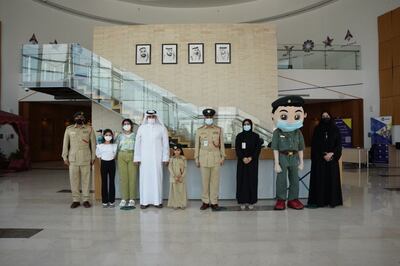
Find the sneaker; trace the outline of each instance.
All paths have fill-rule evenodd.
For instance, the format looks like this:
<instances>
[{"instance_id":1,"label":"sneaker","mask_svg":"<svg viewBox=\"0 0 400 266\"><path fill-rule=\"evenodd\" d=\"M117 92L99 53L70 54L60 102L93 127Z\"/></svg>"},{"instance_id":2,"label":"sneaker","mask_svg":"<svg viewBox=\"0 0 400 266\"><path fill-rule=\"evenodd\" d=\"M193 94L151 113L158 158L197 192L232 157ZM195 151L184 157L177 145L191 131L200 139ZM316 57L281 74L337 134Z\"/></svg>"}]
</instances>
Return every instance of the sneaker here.
<instances>
[{"instance_id":1,"label":"sneaker","mask_svg":"<svg viewBox=\"0 0 400 266\"><path fill-rule=\"evenodd\" d=\"M105 208L109 207L108 206L108 204L106 203L102 203L102 207Z\"/></svg>"},{"instance_id":2,"label":"sneaker","mask_svg":"<svg viewBox=\"0 0 400 266\"><path fill-rule=\"evenodd\" d=\"M251 204L248 206L249 210L253 210L254 209L254 205Z\"/></svg>"},{"instance_id":3,"label":"sneaker","mask_svg":"<svg viewBox=\"0 0 400 266\"><path fill-rule=\"evenodd\" d=\"M244 205L240 205L240 209L243 210L245 210L246 206Z\"/></svg>"},{"instance_id":4,"label":"sneaker","mask_svg":"<svg viewBox=\"0 0 400 266\"><path fill-rule=\"evenodd\" d=\"M108 203L108 205L110 208L114 208L115 206L115 202L111 202L113 203Z\"/></svg>"},{"instance_id":5,"label":"sneaker","mask_svg":"<svg viewBox=\"0 0 400 266\"><path fill-rule=\"evenodd\" d=\"M280 199L279 198L276 202L274 209L275 210L283 210L287 207L285 206L286 204L285 200Z\"/></svg>"},{"instance_id":6,"label":"sneaker","mask_svg":"<svg viewBox=\"0 0 400 266\"><path fill-rule=\"evenodd\" d=\"M160 205L154 205L154 207L159 208L163 208L163 204L158 204Z\"/></svg>"},{"instance_id":7,"label":"sneaker","mask_svg":"<svg viewBox=\"0 0 400 266\"><path fill-rule=\"evenodd\" d=\"M142 209L145 209L149 207L149 205L140 205L141 210Z\"/></svg>"},{"instance_id":8,"label":"sneaker","mask_svg":"<svg viewBox=\"0 0 400 266\"><path fill-rule=\"evenodd\" d=\"M130 207L134 207L135 206L135 202L132 198L131 200L129 200L128 206Z\"/></svg>"},{"instance_id":9,"label":"sneaker","mask_svg":"<svg viewBox=\"0 0 400 266\"><path fill-rule=\"evenodd\" d=\"M296 210L300 210L304 208L304 205L297 199L293 199L295 200L289 200L287 204L289 208L296 209Z\"/></svg>"},{"instance_id":10,"label":"sneaker","mask_svg":"<svg viewBox=\"0 0 400 266\"><path fill-rule=\"evenodd\" d=\"M125 207L126 205L126 200L121 200L119 206L121 207Z\"/></svg>"}]
</instances>

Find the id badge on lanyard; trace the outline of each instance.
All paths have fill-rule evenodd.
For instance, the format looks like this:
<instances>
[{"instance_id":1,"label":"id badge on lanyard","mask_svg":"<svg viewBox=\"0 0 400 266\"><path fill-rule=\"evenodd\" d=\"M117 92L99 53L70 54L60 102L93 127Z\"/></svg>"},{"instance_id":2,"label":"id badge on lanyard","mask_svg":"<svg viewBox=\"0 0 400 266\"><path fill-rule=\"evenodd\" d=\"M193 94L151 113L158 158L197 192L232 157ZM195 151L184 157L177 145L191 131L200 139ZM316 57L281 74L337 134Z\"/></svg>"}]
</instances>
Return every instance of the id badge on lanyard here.
<instances>
[{"instance_id":1,"label":"id badge on lanyard","mask_svg":"<svg viewBox=\"0 0 400 266\"><path fill-rule=\"evenodd\" d=\"M242 149L246 149L246 142L242 142L241 147Z\"/></svg>"}]
</instances>

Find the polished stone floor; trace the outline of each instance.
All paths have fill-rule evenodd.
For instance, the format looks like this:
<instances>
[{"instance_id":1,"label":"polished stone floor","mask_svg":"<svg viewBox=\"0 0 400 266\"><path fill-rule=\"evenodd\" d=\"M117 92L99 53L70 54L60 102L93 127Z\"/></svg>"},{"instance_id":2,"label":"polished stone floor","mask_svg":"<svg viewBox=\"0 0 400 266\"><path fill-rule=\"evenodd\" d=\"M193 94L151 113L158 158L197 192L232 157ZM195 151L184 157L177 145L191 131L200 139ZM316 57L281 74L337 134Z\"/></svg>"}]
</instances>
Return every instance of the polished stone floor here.
<instances>
[{"instance_id":1,"label":"polished stone floor","mask_svg":"<svg viewBox=\"0 0 400 266\"><path fill-rule=\"evenodd\" d=\"M400 265L400 180L400 169L345 170L343 180L344 206L335 208L306 209L302 211L288 210L280 212L270 211L237 211L223 212L199 211L200 201L190 201L187 210L155 209L124 211L117 209L103 209L98 202L90 209L79 208L73 210L69 208L70 194L56 192L69 187L67 171L56 168L47 168L0 176L0 228L35 228L44 229L30 238L0 238L0 266L35 265L39 266L86 265L131 265L200 265L204 266L219 265L316 265L320 266L341 265ZM234 205L234 201L222 201L222 205ZM260 201L259 205L271 205L272 201Z\"/></svg>"}]
</instances>

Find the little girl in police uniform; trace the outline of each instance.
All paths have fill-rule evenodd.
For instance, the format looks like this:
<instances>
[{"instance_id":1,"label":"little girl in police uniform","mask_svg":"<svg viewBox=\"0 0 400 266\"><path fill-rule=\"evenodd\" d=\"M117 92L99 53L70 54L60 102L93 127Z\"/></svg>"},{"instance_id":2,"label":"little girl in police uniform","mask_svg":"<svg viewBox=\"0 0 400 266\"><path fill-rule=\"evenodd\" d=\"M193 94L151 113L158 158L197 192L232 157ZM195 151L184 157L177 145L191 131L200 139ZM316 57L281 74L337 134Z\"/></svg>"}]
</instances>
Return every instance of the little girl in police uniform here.
<instances>
[{"instance_id":1,"label":"little girl in police uniform","mask_svg":"<svg viewBox=\"0 0 400 266\"><path fill-rule=\"evenodd\" d=\"M168 207L178 209L178 208L185 209L187 204L186 180L186 176L187 162L184 156L183 151L181 147L176 144L173 148L173 155L170 160L168 167L170 174L170 186L168 203Z\"/></svg>"}]
</instances>

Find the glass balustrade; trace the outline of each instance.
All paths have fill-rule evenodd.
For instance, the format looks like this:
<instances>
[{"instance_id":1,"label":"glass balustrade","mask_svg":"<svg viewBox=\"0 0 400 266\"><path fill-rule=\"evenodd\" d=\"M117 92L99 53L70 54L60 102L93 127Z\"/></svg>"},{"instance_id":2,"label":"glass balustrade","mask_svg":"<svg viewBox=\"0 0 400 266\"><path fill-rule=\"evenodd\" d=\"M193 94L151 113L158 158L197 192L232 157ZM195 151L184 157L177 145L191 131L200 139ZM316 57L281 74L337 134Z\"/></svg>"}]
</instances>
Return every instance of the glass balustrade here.
<instances>
[{"instance_id":1,"label":"glass balustrade","mask_svg":"<svg viewBox=\"0 0 400 266\"><path fill-rule=\"evenodd\" d=\"M282 44L278 46L278 69L318 69L341 70L360 70L360 45L334 45L326 47L323 45L315 45L313 49L308 52L304 51L302 45L298 44Z\"/></svg>"},{"instance_id":2,"label":"glass balustrade","mask_svg":"<svg viewBox=\"0 0 400 266\"><path fill-rule=\"evenodd\" d=\"M43 88L52 89L69 88L105 107L119 113L124 117L130 118L140 124L145 110L156 109L160 118L169 130L172 141L178 141L189 147L193 147L196 129L204 124L201 114L203 107L196 106L181 99L169 91L154 84L131 72L125 71L116 67L109 61L76 44L53 44L35 45L27 44L22 47L22 86L33 90ZM243 119L251 117L255 123L255 130L267 142L271 141L272 133L259 125L258 120L241 111L234 107L219 107L216 123L224 129L224 140L228 145L233 143L237 133L241 132Z\"/></svg>"}]
</instances>

